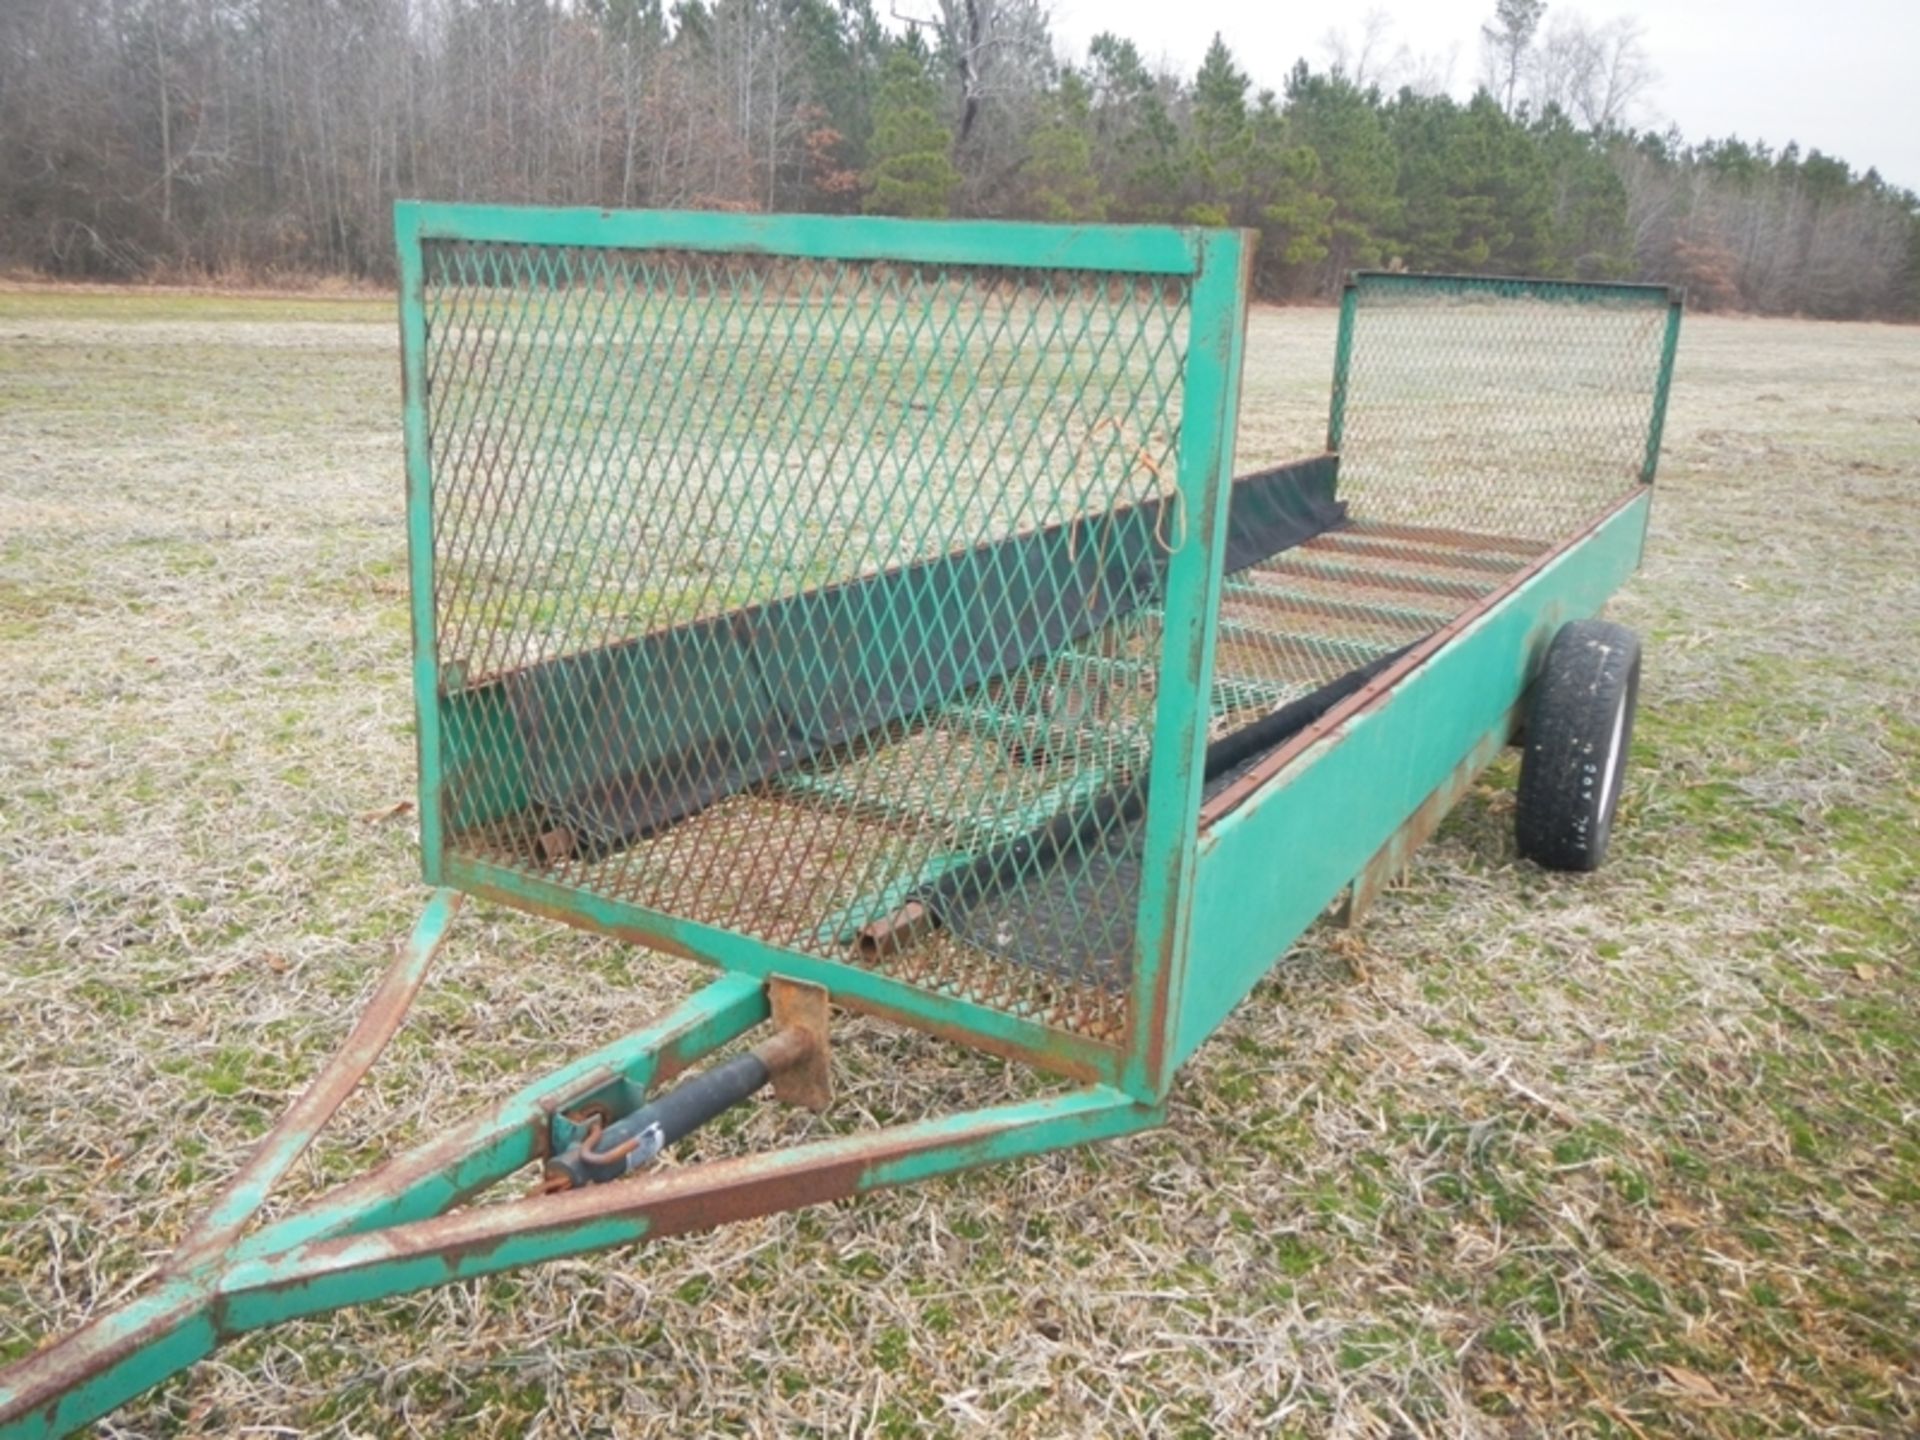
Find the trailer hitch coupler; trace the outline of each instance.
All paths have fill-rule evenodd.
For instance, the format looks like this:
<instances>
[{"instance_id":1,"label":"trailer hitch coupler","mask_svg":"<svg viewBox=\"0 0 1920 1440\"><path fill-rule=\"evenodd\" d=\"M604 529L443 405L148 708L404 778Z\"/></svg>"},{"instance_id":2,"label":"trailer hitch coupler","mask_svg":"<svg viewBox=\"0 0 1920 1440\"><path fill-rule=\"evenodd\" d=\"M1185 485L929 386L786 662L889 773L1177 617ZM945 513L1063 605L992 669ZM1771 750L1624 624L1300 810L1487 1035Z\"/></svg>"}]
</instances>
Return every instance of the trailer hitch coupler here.
<instances>
[{"instance_id":1,"label":"trailer hitch coupler","mask_svg":"<svg viewBox=\"0 0 1920 1440\"><path fill-rule=\"evenodd\" d=\"M667 1147L753 1096L780 1074L810 1062L818 1041L805 1029L793 1026L781 1029L747 1051L687 1079L611 1124L595 1124L583 1139L546 1163L541 1189L557 1191L614 1180L647 1166Z\"/></svg>"}]
</instances>

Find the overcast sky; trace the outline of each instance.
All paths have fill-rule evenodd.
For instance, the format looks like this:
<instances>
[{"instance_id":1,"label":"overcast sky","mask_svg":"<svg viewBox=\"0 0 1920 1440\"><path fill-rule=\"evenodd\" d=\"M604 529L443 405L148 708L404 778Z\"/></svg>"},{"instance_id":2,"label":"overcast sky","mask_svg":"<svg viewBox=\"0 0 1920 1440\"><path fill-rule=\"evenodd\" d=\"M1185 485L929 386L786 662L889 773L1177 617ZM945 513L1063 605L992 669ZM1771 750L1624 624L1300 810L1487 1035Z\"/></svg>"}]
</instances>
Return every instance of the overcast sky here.
<instances>
[{"instance_id":1,"label":"overcast sky","mask_svg":"<svg viewBox=\"0 0 1920 1440\"><path fill-rule=\"evenodd\" d=\"M1920 0L1662 0L1637 6L1549 2L1547 16L1574 10L1597 22L1631 14L1641 20L1658 78L1643 103L1642 123L1673 121L1690 141L1733 134L1779 146L1790 140L1839 156L1860 171L1874 165L1890 182L1920 191ZM1321 39L1331 27L1357 32L1368 9L1382 8L1394 17L1393 42L1442 59L1454 50L1453 91L1469 94L1480 69L1479 27L1493 11L1493 0L1416 0L1307 6L1279 0L1053 0L1054 32L1079 61L1092 34L1109 29L1133 40L1150 61L1163 58L1190 76L1217 29L1258 86L1280 88L1293 61L1303 56L1319 67L1327 58Z\"/></svg>"}]
</instances>

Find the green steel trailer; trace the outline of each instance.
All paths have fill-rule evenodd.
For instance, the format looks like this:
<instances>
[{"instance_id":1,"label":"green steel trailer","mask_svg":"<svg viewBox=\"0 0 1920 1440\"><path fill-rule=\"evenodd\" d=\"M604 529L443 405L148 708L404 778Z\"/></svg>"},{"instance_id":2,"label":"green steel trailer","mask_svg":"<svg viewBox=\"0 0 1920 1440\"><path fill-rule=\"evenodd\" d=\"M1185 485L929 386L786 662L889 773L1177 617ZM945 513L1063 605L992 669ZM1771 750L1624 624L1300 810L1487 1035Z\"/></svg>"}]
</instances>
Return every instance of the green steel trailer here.
<instances>
[{"instance_id":1,"label":"green steel trailer","mask_svg":"<svg viewBox=\"0 0 1920 1440\"><path fill-rule=\"evenodd\" d=\"M0 1373L0 1436L68 1433L246 1332L291 1318L1141 1130L1161 1123L1177 1070L1308 926L1338 905L1351 922L1503 745L1522 739L1519 850L1548 867L1591 870L1605 854L1630 734L1639 660L1633 635L1592 617L1639 562L1679 328L1680 298L1658 287L1380 273L1355 275L1342 296L1325 451L1247 474L1234 469L1251 244L1241 232L402 204L397 211L421 857L430 895L417 928L335 1057L242 1166L143 1294ZM715 977L676 1009L278 1219L255 1223L264 1201L393 1036L467 895L710 964ZM1022 1063L1058 1082L1038 1099L667 1168L650 1165L663 1148L760 1089L816 1109L830 1103L831 1013L859 1011Z\"/></svg>"}]
</instances>

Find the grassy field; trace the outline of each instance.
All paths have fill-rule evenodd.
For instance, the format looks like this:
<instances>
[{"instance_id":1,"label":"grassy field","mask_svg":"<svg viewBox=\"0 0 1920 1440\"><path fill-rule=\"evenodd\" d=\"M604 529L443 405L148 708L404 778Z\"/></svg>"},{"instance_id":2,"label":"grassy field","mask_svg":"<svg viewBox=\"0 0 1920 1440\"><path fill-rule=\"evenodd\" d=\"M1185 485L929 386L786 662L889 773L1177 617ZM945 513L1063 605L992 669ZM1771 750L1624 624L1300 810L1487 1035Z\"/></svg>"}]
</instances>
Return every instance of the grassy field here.
<instances>
[{"instance_id":1,"label":"grassy field","mask_svg":"<svg viewBox=\"0 0 1920 1440\"><path fill-rule=\"evenodd\" d=\"M1166 1130L1123 1143L298 1324L234 1347L115 1419L113 1433L965 1435L1913 1435L1920 1422L1920 331L1694 317L1684 337L1647 567L1611 610L1650 641L1634 769L1608 870L1588 879L1547 876L1514 859L1510 762L1489 773L1360 932L1310 935L1189 1068ZM393 812L412 787L395 328L382 302L0 293L0 1201L0 1360L129 1290L334 1043L419 905L408 816ZM691 988L691 969L491 909L468 913L412 1023L305 1170L304 1185L346 1173L549 1064L629 1028ZM998 1066L876 1025L847 1024L836 1054L844 1117L894 1118L997 1099L1021 1082ZM1332 312L1262 311L1253 321L1242 468L1315 448L1332 345Z\"/></svg>"}]
</instances>

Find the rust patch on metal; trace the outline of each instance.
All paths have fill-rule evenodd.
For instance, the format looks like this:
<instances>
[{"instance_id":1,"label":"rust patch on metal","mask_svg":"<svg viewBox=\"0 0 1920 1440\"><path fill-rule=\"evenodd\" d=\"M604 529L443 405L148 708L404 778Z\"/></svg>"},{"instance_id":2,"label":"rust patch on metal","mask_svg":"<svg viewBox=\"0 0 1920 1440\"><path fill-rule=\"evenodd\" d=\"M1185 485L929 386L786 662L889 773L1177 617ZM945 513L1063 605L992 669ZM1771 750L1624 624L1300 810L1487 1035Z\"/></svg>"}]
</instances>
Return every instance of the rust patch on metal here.
<instances>
[{"instance_id":1,"label":"rust patch on metal","mask_svg":"<svg viewBox=\"0 0 1920 1440\"><path fill-rule=\"evenodd\" d=\"M657 931L636 926L603 923L571 905L547 902L524 895L512 893L484 882L476 883L464 879L458 882L461 888L481 898L574 928L587 930L675 957L712 965L721 963Z\"/></svg>"},{"instance_id":2,"label":"rust patch on metal","mask_svg":"<svg viewBox=\"0 0 1920 1440\"><path fill-rule=\"evenodd\" d=\"M1342 531L1328 531L1306 542L1301 549L1337 556L1357 556L1402 561L1413 564L1480 575L1489 573L1504 574L1522 566L1526 562L1520 554L1477 547L1453 546L1437 543L1425 543L1412 539L1372 538L1364 532L1358 535ZM1526 553L1530 556L1539 548L1529 545Z\"/></svg>"},{"instance_id":3,"label":"rust patch on metal","mask_svg":"<svg viewBox=\"0 0 1920 1440\"><path fill-rule=\"evenodd\" d=\"M1534 541L1442 527L1425 527L1399 523L1364 521L1354 527L1352 533L1369 537L1513 555L1522 559L1536 555L1541 547Z\"/></svg>"},{"instance_id":4,"label":"rust patch on metal","mask_svg":"<svg viewBox=\"0 0 1920 1440\"><path fill-rule=\"evenodd\" d=\"M950 1024L879 1001L839 992L834 999L845 1010L870 1015L960 1046L1033 1067L1050 1074L1085 1083L1112 1079L1112 1069L1082 1052L1117 1053L1116 1046L1103 1040L1062 1030L1047 1029L1044 1044L1034 1045L992 1036L963 1024ZM722 963L654 932L636 927L601 923L570 907L548 904L505 892L485 883L467 884L463 879L460 885L474 895L529 913L710 966ZM657 1078L665 1079L685 1068L685 1060L667 1067L668 1053L662 1051L662 1066Z\"/></svg>"},{"instance_id":5,"label":"rust patch on metal","mask_svg":"<svg viewBox=\"0 0 1920 1440\"><path fill-rule=\"evenodd\" d=\"M204 1287L181 1292L178 1300L140 1326L114 1335L110 1326L123 1312L113 1310L0 1370L0 1382L13 1391L11 1399L0 1405L0 1426L9 1426L37 1416L43 1428L51 1429L62 1401L75 1391L133 1355L175 1333L197 1313L211 1308L211 1296Z\"/></svg>"},{"instance_id":6,"label":"rust patch on metal","mask_svg":"<svg viewBox=\"0 0 1920 1440\"><path fill-rule=\"evenodd\" d=\"M1374 568L1366 570L1363 579L1359 574L1349 577L1350 583L1362 584L1371 589L1430 597L1447 592L1445 586L1459 588L1480 588L1482 583L1495 584L1494 576L1485 572L1473 571L1471 580L1453 579L1441 584L1441 577L1430 577L1411 573ZM1309 551L1314 559L1325 558L1336 562L1342 558L1342 552L1325 551L1311 552L1309 546L1298 547L1302 551Z\"/></svg>"},{"instance_id":7,"label":"rust patch on metal","mask_svg":"<svg viewBox=\"0 0 1920 1440\"><path fill-rule=\"evenodd\" d=\"M1304 617L1325 623L1349 623L1353 621L1383 621L1395 624L1402 616L1420 614L1439 622L1451 613L1414 606L1395 608L1340 596L1316 598L1308 593L1291 593L1253 588L1243 581L1243 587L1233 595L1231 602L1235 607L1285 615Z\"/></svg>"},{"instance_id":8,"label":"rust patch on metal","mask_svg":"<svg viewBox=\"0 0 1920 1440\"><path fill-rule=\"evenodd\" d=\"M271 1288L292 1290L323 1274L349 1272L365 1265L417 1258L437 1258L451 1275L460 1273L463 1259L484 1260L505 1243L533 1235L566 1231L597 1220L626 1218L641 1222L646 1238L672 1236L851 1196L868 1187L876 1170L910 1155L934 1149L963 1151L1004 1128L980 1123L958 1131L903 1140L883 1132L798 1162L779 1152L714 1161L610 1183L468 1209L366 1235L314 1242L287 1253L300 1272Z\"/></svg>"},{"instance_id":9,"label":"rust patch on metal","mask_svg":"<svg viewBox=\"0 0 1920 1440\"><path fill-rule=\"evenodd\" d=\"M962 1024L940 1022L921 1015L907 1013L877 1001L842 993L835 997L842 1009L882 1019L967 1049L1030 1066L1049 1074L1085 1083L1109 1079L1108 1068L1077 1051L1091 1050L1117 1057L1118 1047L1065 1031L1047 1029L1044 1045L1034 1046L994 1036Z\"/></svg>"},{"instance_id":10,"label":"rust patch on metal","mask_svg":"<svg viewBox=\"0 0 1920 1440\"><path fill-rule=\"evenodd\" d=\"M639 1138L630 1138L604 1151L596 1148L605 1128L604 1122L594 1120L589 1122L588 1133L578 1142L582 1156L592 1164L601 1165L611 1164L624 1158L638 1148Z\"/></svg>"},{"instance_id":11,"label":"rust patch on metal","mask_svg":"<svg viewBox=\"0 0 1920 1440\"><path fill-rule=\"evenodd\" d=\"M603 1126L611 1123L618 1117L613 1106L606 1101L590 1101L566 1112L566 1118L573 1123L583 1126L598 1123Z\"/></svg>"},{"instance_id":12,"label":"rust patch on metal","mask_svg":"<svg viewBox=\"0 0 1920 1440\"><path fill-rule=\"evenodd\" d=\"M649 1234L662 1237L702 1230L764 1215L850 1197L858 1193L871 1161L856 1157L787 1174L752 1177L737 1186L716 1188L704 1193L670 1196L649 1210Z\"/></svg>"},{"instance_id":13,"label":"rust patch on metal","mask_svg":"<svg viewBox=\"0 0 1920 1440\"><path fill-rule=\"evenodd\" d=\"M829 994L824 986L776 975L768 977L767 986L772 1022L778 1035L801 1035L808 1041L806 1048L791 1064L776 1066L768 1056L762 1055L771 1073L774 1093L782 1102L821 1112L829 1106L832 1096L830 1065Z\"/></svg>"},{"instance_id":14,"label":"rust patch on metal","mask_svg":"<svg viewBox=\"0 0 1920 1440\"><path fill-rule=\"evenodd\" d=\"M675 1036L671 1042L657 1052L653 1072L648 1086L649 1090L664 1082L677 1078L709 1053L710 1047L702 1042L696 1033L684 1032Z\"/></svg>"}]
</instances>

